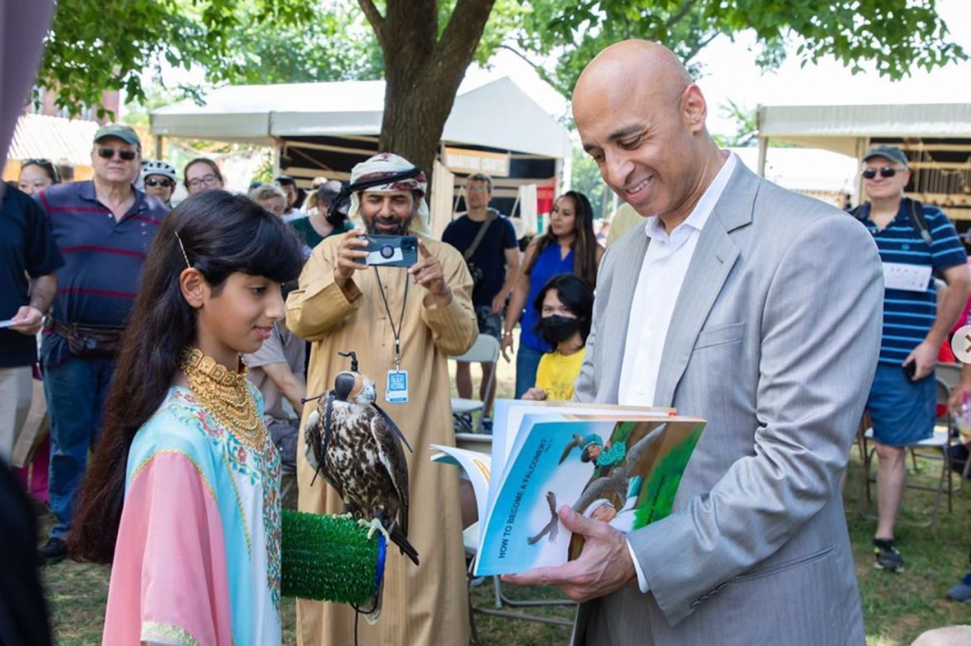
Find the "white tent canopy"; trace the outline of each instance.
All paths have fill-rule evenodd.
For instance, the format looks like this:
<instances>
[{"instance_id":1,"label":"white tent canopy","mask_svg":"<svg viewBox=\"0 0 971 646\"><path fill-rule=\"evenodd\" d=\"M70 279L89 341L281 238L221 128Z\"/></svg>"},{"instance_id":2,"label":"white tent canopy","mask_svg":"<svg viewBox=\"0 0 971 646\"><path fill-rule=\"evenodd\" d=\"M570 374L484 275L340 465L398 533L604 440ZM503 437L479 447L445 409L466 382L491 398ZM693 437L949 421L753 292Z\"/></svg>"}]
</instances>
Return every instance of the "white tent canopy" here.
<instances>
[{"instance_id":1,"label":"white tent canopy","mask_svg":"<svg viewBox=\"0 0 971 646\"><path fill-rule=\"evenodd\" d=\"M871 138L971 138L971 103L946 103L939 104L843 105L813 106L760 106L758 110L759 138L783 141L806 147L819 148L859 158Z\"/></svg>"},{"instance_id":2,"label":"white tent canopy","mask_svg":"<svg viewBox=\"0 0 971 646\"><path fill-rule=\"evenodd\" d=\"M237 86L228 86L211 91L203 106L187 100L153 111L151 118L152 131L156 135L271 145L287 137L379 135L382 123L385 81L346 81L340 82ZM503 77L474 89L459 92L441 138L448 143L480 146L563 159L571 155L569 132L554 118L548 114L509 78Z\"/></svg>"}]
</instances>

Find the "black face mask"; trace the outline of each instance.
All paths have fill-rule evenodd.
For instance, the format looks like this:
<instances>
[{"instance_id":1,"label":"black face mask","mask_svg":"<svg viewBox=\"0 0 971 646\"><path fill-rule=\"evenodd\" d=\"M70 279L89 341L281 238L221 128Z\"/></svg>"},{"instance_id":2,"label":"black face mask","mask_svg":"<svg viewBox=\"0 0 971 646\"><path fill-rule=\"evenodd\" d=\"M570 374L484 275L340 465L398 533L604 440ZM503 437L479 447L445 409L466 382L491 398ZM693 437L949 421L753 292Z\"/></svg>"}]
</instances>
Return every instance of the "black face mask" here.
<instances>
[{"instance_id":1,"label":"black face mask","mask_svg":"<svg viewBox=\"0 0 971 646\"><path fill-rule=\"evenodd\" d=\"M542 337L550 344L555 346L571 337L579 330L581 322L579 319L566 317L558 315L540 318L540 329Z\"/></svg>"}]
</instances>

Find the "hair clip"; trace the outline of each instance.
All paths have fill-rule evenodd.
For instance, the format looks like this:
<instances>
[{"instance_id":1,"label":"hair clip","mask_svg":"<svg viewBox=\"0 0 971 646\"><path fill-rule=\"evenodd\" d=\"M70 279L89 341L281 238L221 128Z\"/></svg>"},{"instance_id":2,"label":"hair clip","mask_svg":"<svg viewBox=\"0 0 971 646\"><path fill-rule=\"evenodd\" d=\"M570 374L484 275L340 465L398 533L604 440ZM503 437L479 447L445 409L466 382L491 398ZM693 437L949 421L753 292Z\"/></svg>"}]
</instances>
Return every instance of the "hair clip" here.
<instances>
[{"instance_id":1,"label":"hair clip","mask_svg":"<svg viewBox=\"0 0 971 646\"><path fill-rule=\"evenodd\" d=\"M177 230L174 232L180 247L187 266L188 268L192 268L191 264L186 253L184 246Z\"/></svg>"}]
</instances>

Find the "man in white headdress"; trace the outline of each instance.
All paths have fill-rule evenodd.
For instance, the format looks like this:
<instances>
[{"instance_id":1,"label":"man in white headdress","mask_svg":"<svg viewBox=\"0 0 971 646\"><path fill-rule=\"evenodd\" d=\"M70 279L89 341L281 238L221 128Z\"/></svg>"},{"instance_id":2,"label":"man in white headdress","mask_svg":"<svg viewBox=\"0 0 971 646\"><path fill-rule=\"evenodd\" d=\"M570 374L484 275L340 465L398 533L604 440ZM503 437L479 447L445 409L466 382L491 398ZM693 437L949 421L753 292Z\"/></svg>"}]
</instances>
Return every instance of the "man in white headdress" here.
<instances>
[{"instance_id":1,"label":"man in white headdress","mask_svg":"<svg viewBox=\"0 0 971 646\"><path fill-rule=\"evenodd\" d=\"M287 299L287 325L294 333L312 343L308 377L308 394L313 395L332 389L336 375L350 366L338 352L356 351L361 371L376 380L379 403L400 427L415 452L408 455L410 490L409 540L420 554L421 565L416 566L394 550L388 550L381 617L374 627L359 621L359 644L457 645L469 643L467 593L457 470L432 465L429 443L453 444L447 357L467 352L479 334L471 299L472 280L461 255L448 245L429 238L426 176L417 167L399 156L382 153L355 167L343 193L351 194L351 216L358 229L326 239L313 250L296 288ZM298 637L303 646L354 644L354 611L351 606L302 600L298 604ZM418 262L409 269L361 265L367 235L417 235L419 242ZM311 487L314 474L306 460L298 463L299 509L311 513L341 513L343 505L337 494L318 477ZM315 407L306 406L305 417Z\"/></svg>"}]
</instances>

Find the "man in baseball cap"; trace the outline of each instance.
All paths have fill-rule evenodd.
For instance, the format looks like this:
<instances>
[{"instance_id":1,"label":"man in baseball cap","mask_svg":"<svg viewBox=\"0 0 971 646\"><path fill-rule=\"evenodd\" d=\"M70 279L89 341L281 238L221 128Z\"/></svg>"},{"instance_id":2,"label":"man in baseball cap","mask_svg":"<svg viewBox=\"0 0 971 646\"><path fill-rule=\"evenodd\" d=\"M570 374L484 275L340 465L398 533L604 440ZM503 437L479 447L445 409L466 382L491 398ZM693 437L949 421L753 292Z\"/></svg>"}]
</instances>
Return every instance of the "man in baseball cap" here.
<instances>
[{"instance_id":1,"label":"man in baseball cap","mask_svg":"<svg viewBox=\"0 0 971 646\"><path fill-rule=\"evenodd\" d=\"M967 302L971 281L964 247L947 215L936 207L905 197L904 193L912 175L905 151L891 145L881 144L871 148L863 157L863 187L869 200L851 212L870 231L878 247L885 270L885 291L882 340L876 373L866 405L871 418L878 459L878 523L874 540L875 566L891 572L903 571L904 561L894 542L895 521L904 492L906 473L905 448L931 436L935 423L936 388L934 370L939 349ZM933 273L941 275L949 287L939 307ZM920 276L919 282L906 278Z\"/></svg>"},{"instance_id":2,"label":"man in baseball cap","mask_svg":"<svg viewBox=\"0 0 971 646\"><path fill-rule=\"evenodd\" d=\"M881 158L885 160L901 166L905 169L909 169L909 161L904 151L897 147L885 144L882 144L871 147L863 158L864 163L876 158Z\"/></svg>"},{"instance_id":3,"label":"man in baseball cap","mask_svg":"<svg viewBox=\"0 0 971 646\"><path fill-rule=\"evenodd\" d=\"M97 144L109 138L116 138L131 146L136 147L140 153L141 147L141 142L135 130L129 126L122 124L110 124L100 127L94 138L94 143Z\"/></svg>"},{"instance_id":4,"label":"man in baseball cap","mask_svg":"<svg viewBox=\"0 0 971 646\"><path fill-rule=\"evenodd\" d=\"M56 519L48 542L39 551L40 560L51 564L66 556L65 540L71 527L74 495L85 471L88 453L100 433L101 410L114 368L118 345L137 293L146 254L169 208L132 185L140 170L141 144L133 128L118 123L101 127L96 133L90 159L94 172L92 180L55 184L34 197L47 212L58 214L50 220L53 233L67 264L58 274L59 282L71 288L57 291L50 314L50 324L43 336L40 356L51 426L50 505Z\"/></svg>"}]
</instances>

